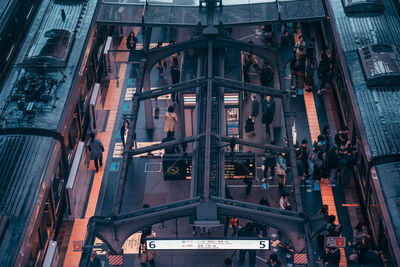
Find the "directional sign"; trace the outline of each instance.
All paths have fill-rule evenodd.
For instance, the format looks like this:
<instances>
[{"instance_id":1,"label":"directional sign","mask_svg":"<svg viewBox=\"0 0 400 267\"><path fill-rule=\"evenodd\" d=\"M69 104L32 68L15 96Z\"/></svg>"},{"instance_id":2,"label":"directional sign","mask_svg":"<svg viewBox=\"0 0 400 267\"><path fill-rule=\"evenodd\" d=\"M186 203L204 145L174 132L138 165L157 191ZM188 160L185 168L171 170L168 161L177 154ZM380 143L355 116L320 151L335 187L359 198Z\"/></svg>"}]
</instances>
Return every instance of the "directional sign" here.
<instances>
[{"instance_id":1,"label":"directional sign","mask_svg":"<svg viewBox=\"0 0 400 267\"><path fill-rule=\"evenodd\" d=\"M152 239L147 239L146 242L148 250L197 250L201 249L210 250L225 250L223 249L232 250L236 249L241 250L269 250L270 244L268 239L247 239L233 240L225 239L211 240L213 239L205 240L174 240Z\"/></svg>"}]
</instances>

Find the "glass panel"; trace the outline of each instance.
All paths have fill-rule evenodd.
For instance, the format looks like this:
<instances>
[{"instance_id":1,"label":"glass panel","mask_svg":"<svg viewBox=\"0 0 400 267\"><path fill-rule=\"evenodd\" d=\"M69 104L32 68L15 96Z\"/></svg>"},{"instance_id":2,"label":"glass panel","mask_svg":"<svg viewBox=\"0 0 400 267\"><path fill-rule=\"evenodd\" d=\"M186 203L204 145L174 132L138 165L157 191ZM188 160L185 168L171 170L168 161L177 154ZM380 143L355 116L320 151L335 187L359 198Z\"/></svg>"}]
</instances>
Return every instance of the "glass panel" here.
<instances>
[{"instance_id":1,"label":"glass panel","mask_svg":"<svg viewBox=\"0 0 400 267\"><path fill-rule=\"evenodd\" d=\"M244 5L227 6L223 8L216 22L221 21L225 24L235 24L256 22L265 23L265 22L276 21L280 18L279 17L276 1L269 1L269 3L258 4Z\"/></svg>"},{"instance_id":2,"label":"glass panel","mask_svg":"<svg viewBox=\"0 0 400 267\"><path fill-rule=\"evenodd\" d=\"M224 6L237 5L250 4L265 3L276 2L276 0L222 0L222 5Z\"/></svg>"},{"instance_id":3,"label":"glass panel","mask_svg":"<svg viewBox=\"0 0 400 267\"><path fill-rule=\"evenodd\" d=\"M180 6L178 5L185 6L199 6L199 0L149 0L146 2L150 5L165 5Z\"/></svg>"},{"instance_id":4,"label":"glass panel","mask_svg":"<svg viewBox=\"0 0 400 267\"><path fill-rule=\"evenodd\" d=\"M100 8L99 14L97 20L99 22L108 22L133 23L141 23L142 16L143 10L143 5L131 5L113 4L109 4L103 3Z\"/></svg>"},{"instance_id":5,"label":"glass panel","mask_svg":"<svg viewBox=\"0 0 400 267\"><path fill-rule=\"evenodd\" d=\"M278 1L281 7L281 18L285 20L289 20L305 18L324 17L325 15L324 9L321 0L294 1L286 0L282 1Z\"/></svg>"},{"instance_id":6,"label":"glass panel","mask_svg":"<svg viewBox=\"0 0 400 267\"><path fill-rule=\"evenodd\" d=\"M197 25L199 21L203 24L206 22L205 14L200 14L200 9L196 7L168 6L147 6L144 19L145 23L162 24L192 25Z\"/></svg>"}]
</instances>

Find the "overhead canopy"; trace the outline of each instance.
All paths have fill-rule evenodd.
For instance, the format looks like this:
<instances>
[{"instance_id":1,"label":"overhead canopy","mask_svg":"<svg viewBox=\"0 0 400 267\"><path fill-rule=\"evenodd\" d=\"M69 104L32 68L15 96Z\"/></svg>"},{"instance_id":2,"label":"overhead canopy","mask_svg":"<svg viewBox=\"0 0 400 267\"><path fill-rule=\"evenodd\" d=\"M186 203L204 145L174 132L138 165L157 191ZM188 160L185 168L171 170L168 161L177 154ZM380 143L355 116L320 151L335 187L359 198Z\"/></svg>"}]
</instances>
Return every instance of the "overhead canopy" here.
<instances>
[{"instance_id":1,"label":"overhead canopy","mask_svg":"<svg viewBox=\"0 0 400 267\"><path fill-rule=\"evenodd\" d=\"M103 0L98 15L97 22L101 24L117 24L137 26L170 26L193 27L199 24L206 25L208 13L206 7L200 7L199 0L148 0L147 3L142 0ZM270 23L280 21L307 20L319 20L325 18L325 13L323 5L323 0L286 0L282 1L264 0L222 0L222 7L215 7L211 20L215 26L221 22L225 25L236 25L259 24Z\"/></svg>"}]
</instances>

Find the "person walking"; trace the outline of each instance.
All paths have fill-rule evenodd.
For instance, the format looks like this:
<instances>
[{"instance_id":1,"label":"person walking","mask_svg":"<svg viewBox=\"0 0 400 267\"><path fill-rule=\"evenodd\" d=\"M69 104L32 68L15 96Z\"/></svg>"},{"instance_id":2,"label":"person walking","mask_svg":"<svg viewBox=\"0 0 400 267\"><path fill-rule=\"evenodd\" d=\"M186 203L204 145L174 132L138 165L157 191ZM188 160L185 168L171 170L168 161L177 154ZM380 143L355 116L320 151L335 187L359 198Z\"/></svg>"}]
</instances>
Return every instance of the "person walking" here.
<instances>
[{"instance_id":1,"label":"person walking","mask_svg":"<svg viewBox=\"0 0 400 267\"><path fill-rule=\"evenodd\" d=\"M94 160L95 167L97 173L99 170L99 162L100 164L100 168L102 165L102 152L104 152L104 147L101 141L97 138L95 138L96 135L93 131L91 134L91 138L89 142L88 148L91 153L90 156L90 160Z\"/></svg>"},{"instance_id":2,"label":"person walking","mask_svg":"<svg viewBox=\"0 0 400 267\"><path fill-rule=\"evenodd\" d=\"M166 60L165 59L161 59L160 61L155 64L157 65L155 65L159 72L160 79L164 77L164 73L163 73L167 66L166 64ZM156 48L161 48L163 44L161 43L163 42L158 42Z\"/></svg>"},{"instance_id":3,"label":"person walking","mask_svg":"<svg viewBox=\"0 0 400 267\"><path fill-rule=\"evenodd\" d=\"M266 96L262 103L262 108L263 112L262 123L264 123L266 127L266 135L271 137L271 142L273 142L273 136L271 133L271 131L270 126L273 120L275 112L275 104L274 99L270 96Z\"/></svg>"},{"instance_id":4,"label":"person walking","mask_svg":"<svg viewBox=\"0 0 400 267\"><path fill-rule=\"evenodd\" d=\"M169 105L168 110L165 115L165 121L164 132L168 133L168 131L172 132L172 137L174 137L174 134L177 130L177 124L178 118L175 112L174 111L174 107Z\"/></svg>"}]
</instances>

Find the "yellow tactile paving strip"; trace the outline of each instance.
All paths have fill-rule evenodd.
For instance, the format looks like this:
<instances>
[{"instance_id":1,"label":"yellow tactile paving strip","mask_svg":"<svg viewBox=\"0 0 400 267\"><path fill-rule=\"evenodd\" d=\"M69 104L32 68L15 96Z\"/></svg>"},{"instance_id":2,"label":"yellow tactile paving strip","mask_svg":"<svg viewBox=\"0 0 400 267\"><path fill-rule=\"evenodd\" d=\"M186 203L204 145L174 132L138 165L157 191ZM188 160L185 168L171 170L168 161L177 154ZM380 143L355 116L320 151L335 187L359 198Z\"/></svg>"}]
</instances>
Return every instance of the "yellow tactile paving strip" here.
<instances>
[{"instance_id":1,"label":"yellow tactile paving strip","mask_svg":"<svg viewBox=\"0 0 400 267\"><path fill-rule=\"evenodd\" d=\"M313 93L311 92L306 92L304 89L304 99L307 115L310 132L312 143L317 140L318 135L320 135L320 131L317 113L315 105ZM328 182L329 181L325 180L320 182L320 187L322 200L323 204L328 205L329 215L335 215L336 219L336 223L339 224L332 188L328 186ZM344 248L340 248L341 258L340 263L340 267L344 267L347 266L347 262Z\"/></svg>"},{"instance_id":2,"label":"yellow tactile paving strip","mask_svg":"<svg viewBox=\"0 0 400 267\"><path fill-rule=\"evenodd\" d=\"M83 219L75 219L69 242L67 253L64 262L63 266L70 267L79 266L80 256L81 258L81 252L76 252L72 250L72 241L80 240L84 240L86 235L87 225L90 217L94 216L100 190L104 173L104 167L107 160L107 156L110 149L110 145L115 122L122 91L122 86L117 87L117 80L110 80L110 81L103 110L109 110L109 114L105 132L98 133L97 136L102 142L105 149L103 156L103 166L95 175L90 193L85 215ZM124 63L120 65L119 73L119 77L124 78L126 73L127 65ZM120 50L126 45L126 37L120 44ZM91 161L91 169L95 169ZM138 29L134 30L137 34Z\"/></svg>"}]
</instances>

